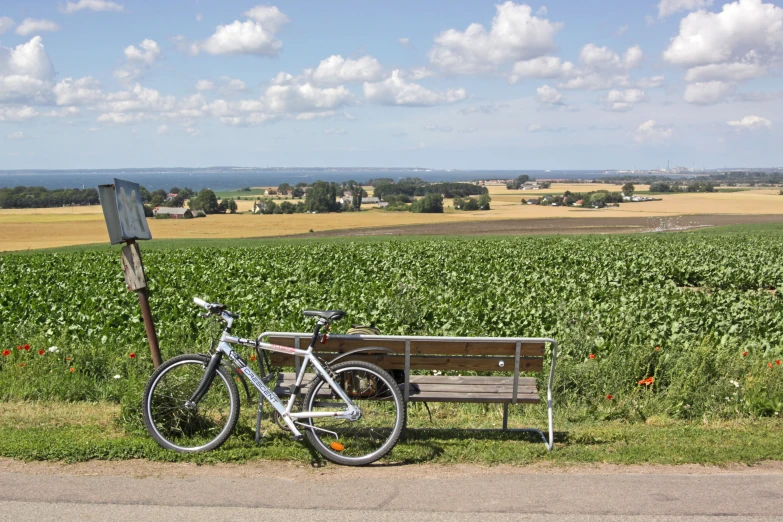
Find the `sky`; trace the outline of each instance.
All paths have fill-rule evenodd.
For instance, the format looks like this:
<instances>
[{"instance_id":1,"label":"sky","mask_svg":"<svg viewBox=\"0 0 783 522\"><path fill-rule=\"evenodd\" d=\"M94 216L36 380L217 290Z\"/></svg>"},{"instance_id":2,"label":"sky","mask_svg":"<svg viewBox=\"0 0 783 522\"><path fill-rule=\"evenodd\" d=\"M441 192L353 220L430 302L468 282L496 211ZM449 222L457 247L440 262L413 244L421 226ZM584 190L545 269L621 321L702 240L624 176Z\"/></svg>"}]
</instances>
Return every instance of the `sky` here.
<instances>
[{"instance_id":1,"label":"sky","mask_svg":"<svg viewBox=\"0 0 783 522\"><path fill-rule=\"evenodd\" d=\"M716 0L553 1L530 3L448 0L376 2L339 0L256 3L252 1L4 0L0 5L0 170L147 167L202 167L224 165L271 167L425 167L441 169L648 169L675 165L697 168L783 166L783 82L783 6L764 0L740 0L724 4Z\"/></svg>"}]
</instances>

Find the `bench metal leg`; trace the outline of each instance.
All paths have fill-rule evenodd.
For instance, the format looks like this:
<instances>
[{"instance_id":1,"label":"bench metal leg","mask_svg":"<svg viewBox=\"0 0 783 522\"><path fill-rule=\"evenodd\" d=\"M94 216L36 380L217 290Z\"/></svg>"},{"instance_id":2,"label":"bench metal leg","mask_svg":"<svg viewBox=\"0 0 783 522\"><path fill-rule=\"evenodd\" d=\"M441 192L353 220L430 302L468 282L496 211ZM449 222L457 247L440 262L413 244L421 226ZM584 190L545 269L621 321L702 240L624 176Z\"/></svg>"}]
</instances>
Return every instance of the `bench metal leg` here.
<instances>
[{"instance_id":1,"label":"bench metal leg","mask_svg":"<svg viewBox=\"0 0 783 522\"><path fill-rule=\"evenodd\" d=\"M542 439L548 451L552 451L554 446L553 431L553 413L552 400L548 399L548 422L549 440L541 430L534 428L530 428L508 429L508 403L503 403L503 425L502 429L505 431L524 432L537 433Z\"/></svg>"},{"instance_id":2,"label":"bench metal leg","mask_svg":"<svg viewBox=\"0 0 783 522\"><path fill-rule=\"evenodd\" d=\"M503 406L503 420L502 429L507 431L508 427L508 403L504 403Z\"/></svg>"},{"instance_id":3,"label":"bench metal leg","mask_svg":"<svg viewBox=\"0 0 783 522\"><path fill-rule=\"evenodd\" d=\"M256 424L255 439L256 444L260 443L260 432L262 417L263 399L261 399L258 404L257 417Z\"/></svg>"}]
</instances>

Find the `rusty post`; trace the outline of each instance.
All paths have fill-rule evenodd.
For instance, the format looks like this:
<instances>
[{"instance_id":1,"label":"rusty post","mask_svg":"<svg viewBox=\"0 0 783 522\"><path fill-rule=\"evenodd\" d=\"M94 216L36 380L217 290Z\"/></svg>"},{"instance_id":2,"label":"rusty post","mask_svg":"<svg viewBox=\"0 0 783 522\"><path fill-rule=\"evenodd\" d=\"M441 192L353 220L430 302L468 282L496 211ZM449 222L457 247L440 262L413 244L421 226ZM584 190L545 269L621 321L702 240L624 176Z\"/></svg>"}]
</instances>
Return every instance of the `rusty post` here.
<instances>
[{"instance_id":1,"label":"rusty post","mask_svg":"<svg viewBox=\"0 0 783 522\"><path fill-rule=\"evenodd\" d=\"M139 263L140 266L134 268L141 271L141 280L138 288L129 286L129 290L135 290L138 296L141 311L154 367L157 368L162 364L162 360L159 347L158 339L149 303L149 299L148 288L146 284L146 278L143 271L143 264ZM130 240L126 243L131 249L138 249L135 240ZM139 254L139 262L141 261L140 254L137 250ZM126 282L128 272L126 270Z\"/></svg>"}]
</instances>

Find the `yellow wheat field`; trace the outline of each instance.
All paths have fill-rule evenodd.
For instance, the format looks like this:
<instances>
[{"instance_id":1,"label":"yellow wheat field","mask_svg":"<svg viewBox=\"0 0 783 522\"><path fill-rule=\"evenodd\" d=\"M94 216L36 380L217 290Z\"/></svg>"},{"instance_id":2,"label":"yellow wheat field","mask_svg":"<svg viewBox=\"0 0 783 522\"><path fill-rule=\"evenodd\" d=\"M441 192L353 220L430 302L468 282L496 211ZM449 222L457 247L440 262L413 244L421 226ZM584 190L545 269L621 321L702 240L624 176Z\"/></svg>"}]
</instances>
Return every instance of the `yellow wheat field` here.
<instances>
[{"instance_id":1,"label":"yellow wheat field","mask_svg":"<svg viewBox=\"0 0 783 522\"><path fill-rule=\"evenodd\" d=\"M615 217L646 217L700 214L729 214L740 215L783 214L783 196L778 194L779 189L757 189L740 192L663 195L660 201L622 204L618 207L595 210L576 208L523 205L519 202L522 197L536 197L537 191L509 191L503 187L490 187L492 210L485 212L460 212L450 208L451 200L445 200L446 210L445 214L415 214L407 212L387 212L376 209L353 212L326 214L254 215L245 212L232 215L212 215L205 218L185 220L149 220L153 238L241 238L278 236L331 230L495 220L518 219ZM87 207L39 209L0 209L0 251L33 249L92 243L109 243L100 206ZM585 185L554 184L547 192L578 191L585 192L599 188L619 191L619 186L589 184ZM252 207L251 201L238 201L240 212Z\"/></svg>"}]
</instances>

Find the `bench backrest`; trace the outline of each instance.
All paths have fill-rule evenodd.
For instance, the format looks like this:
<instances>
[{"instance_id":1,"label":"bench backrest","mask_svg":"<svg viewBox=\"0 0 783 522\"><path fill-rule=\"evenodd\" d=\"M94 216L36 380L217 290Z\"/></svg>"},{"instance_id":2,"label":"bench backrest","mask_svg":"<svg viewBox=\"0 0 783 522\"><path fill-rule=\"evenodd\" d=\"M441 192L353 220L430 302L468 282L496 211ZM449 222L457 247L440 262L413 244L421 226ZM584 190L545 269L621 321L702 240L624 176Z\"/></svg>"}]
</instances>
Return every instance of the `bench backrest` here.
<instances>
[{"instance_id":1,"label":"bench backrest","mask_svg":"<svg viewBox=\"0 0 783 522\"><path fill-rule=\"evenodd\" d=\"M404 370L406 366L406 344L409 361L409 370L416 370L514 372L518 367L518 372L538 372L543 370L545 347L544 342L490 340L422 340L414 338L409 340L393 339L371 340L364 336L344 335L330 335L325 343L318 343L314 349L320 357L328 361L340 354L359 348L376 347L389 349L394 353L360 353L350 356L350 360L365 360L376 364L387 370ZM269 342L284 346L296 347L298 339L300 349L306 349L312 337L303 335L298 337L269 336ZM271 363L276 366L295 366L294 356L280 353L271 353Z\"/></svg>"}]
</instances>

